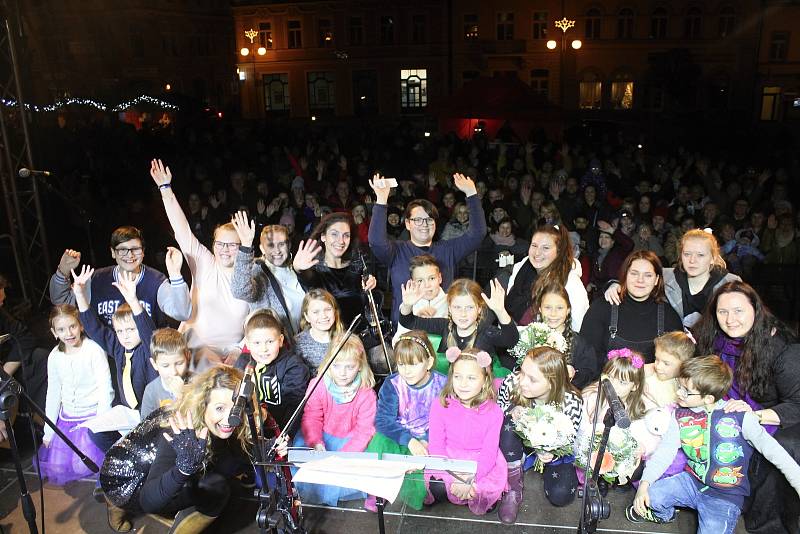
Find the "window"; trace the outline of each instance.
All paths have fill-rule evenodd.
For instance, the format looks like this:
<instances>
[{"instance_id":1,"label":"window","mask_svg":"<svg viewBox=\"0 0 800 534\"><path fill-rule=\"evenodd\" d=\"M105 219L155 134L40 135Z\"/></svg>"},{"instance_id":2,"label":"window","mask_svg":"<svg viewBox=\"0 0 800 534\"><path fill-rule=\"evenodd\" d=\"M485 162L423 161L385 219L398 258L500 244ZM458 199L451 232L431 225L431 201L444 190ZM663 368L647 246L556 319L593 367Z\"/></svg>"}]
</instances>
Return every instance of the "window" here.
<instances>
[{"instance_id":1,"label":"window","mask_svg":"<svg viewBox=\"0 0 800 534\"><path fill-rule=\"evenodd\" d=\"M412 28L411 43L424 43L427 39L427 17L423 14L412 15Z\"/></svg>"},{"instance_id":2,"label":"window","mask_svg":"<svg viewBox=\"0 0 800 534\"><path fill-rule=\"evenodd\" d=\"M549 96L549 69L535 69L530 72L531 82L531 86L534 91L535 92L545 97Z\"/></svg>"},{"instance_id":3,"label":"window","mask_svg":"<svg viewBox=\"0 0 800 534\"><path fill-rule=\"evenodd\" d=\"M319 47L323 48L328 47L332 47L334 43L334 35L333 30L332 23L330 19L318 19Z\"/></svg>"},{"instance_id":4,"label":"window","mask_svg":"<svg viewBox=\"0 0 800 534\"><path fill-rule=\"evenodd\" d=\"M478 39L479 35L478 26L478 14L464 14L463 18L464 22L463 21L464 39L467 40L474 40Z\"/></svg>"},{"instance_id":5,"label":"window","mask_svg":"<svg viewBox=\"0 0 800 534\"><path fill-rule=\"evenodd\" d=\"M273 40L270 22L263 22L259 24L259 42L260 46L269 49L273 49Z\"/></svg>"},{"instance_id":6,"label":"window","mask_svg":"<svg viewBox=\"0 0 800 534\"><path fill-rule=\"evenodd\" d=\"M611 102L613 109L622 110L630 110L633 106L633 98L634 82L629 80L612 81L611 92Z\"/></svg>"},{"instance_id":7,"label":"window","mask_svg":"<svg viewBox=\"0 0 800 534\"><path fill-rule=\"evenodd\" d=\"M760 119L764 121L773 121L778 119L778 104L781 91L781 87L764 87L762 91L762 103Z\"/></svg>"},{"instance_id":8,"label":"window","mask_svg":"<svg viewBox=\"0 0 800 534\"><path fill-rule=\"evenodd\" d=\"M462 83L466 84L467 83L481 76L479 71L470 70L468 71L463 71L462 74Z\"/></svg>"},{"instance_id":9,"label":"window","mask_svg":"<svg viewBox=\"0 0 800 534\"><path fill-rule=\"evenodd\" d=\"M136 31L131 30L130 37L130 41L131 53L132 57L137 58L143 58L145 54L144 38L142 34Z\"/></svg>"},{"instance_id":10,"label":"window","mask_svg":"<svg viewBox=\"0 0 800 534\"><path fill-rule=\"evenodd\" d=\"M400 74L401 106L404 109L408 109L421 108L427 106L427 73L426 69L403 69Z\"/></svg>"},{"instance_id":11,"label":"window","mask_svg":"<svg viewBox=\"0 0 800 534\"><path fill-rule=\"evenodd\" d=\"M393 17L388 15L380 17L380 44L392 44L394 41L394 21Z\"/></svg>"},{"instance_id":12,"label":"window","mask_svg":"<svg viewBox=\"0 0 800 534\"><path fill-rule=\"evenodd\" d=\"M596 8L593 8L587 11L585 21L585 39L590 40L596 40L600 38L601 22L601 14L600 10Z\"/></svg>"},{"instance_id":13,"label":"window","mask_svg":"<svg viewBox=\"0 0 800 534\"><path fill-rule=\"evenodd\" d=\"M787 57L789 34L788 32L773 32L769 52L769 61L785 61Z\"/></svg>"},{"instance_id":14,"label":"window","mask_svg":"<svg viewBox=\"0 0 800 534\"><path fill-rule=\"evenodd\" d=\"M732 34L734 30L736 21L735 11L732 6L725 6L720 10L719 17L719 27L718 29L720 37L726 37Z\"/></svg>"},{"instance_id":15,"label":"window","mask_svg":"<svg viewBox=\"0 0 800 534\"><path fill-rule=\"evenodd\" d=\"M548 31L548 12L534 12L532 24L532 39L542 40L547 39Z\"/></svg>"},{"instance_id":16,"label":"window","mask_svg":"<svg viewBox=\"0 0 800 534\"><path fill-rule=\"evenodd\" d=\"M684 23L684 37L688 39L698 39L701 37L702 27L702 17L701 10L697 7L693 7L688 10Z\"/></svg>"},{"instance_id":17,"label":"window","mask_svg":"<svg viewBox=\"0 0 800 534\"><path fill-rule=\"evenodd\" d=\"M514 14L511 12L499 12L496 14L497 28L497 40L512 40L514 37Z\"/></svg>"},{"instance_id":18,"label":"window","mask_svg":"<svg viewBox=\"0 0 800 534\"><path fill-rule=\"evenodd\" d=\"M579 83L579 107L582 109L600 109L601 105L602 84L596 75L590 73L584 76L583 80Z\"/></svg>"},{"instance_id":19,"label":"window","mask_svg":"<svg viewBox=\"0 0 800 534\"><path fill-rule=\"evenodd\" d=\"M301 48L302 46L302 32L301 21L297 20L290 20L287 22L288 38L288 48L292 49Z\"/></svg>"},{"instance_id":20,"label":"window","mask_svg":"<svg viewBox=\"0 0 800 534\"><path fill-rule=\"evenodd\" d=\"M664 107L664 90L662 86L657 84L650 84L646 90L646 103L650 110L655 111L661 111Z\"/></svg>"},{"instance_id":21,"label":"window","mask_svg":"<svg viewBox=\"0 0 800 534\"><path fill-rule=\"evenodd\" d=\"M353 96L354 112L356 116L376 115L378 111L377 74L375 70L356 70L352 72L353 88Z\"/></svg>"},{"instance_id":22,"label":"window","mask_svg":"<svg viewBox=\"0 0 800 534\"><path fill-rule=\"evenodd\" d=\"M313 111L324 110L331 110L335 108L335 72L311 72L307 74L308 84L309 109Z\"/></svg>"},{"instance_id":23,"label":"window","mask_svg":"<svg viewBox=\"0 0 800 534\"><path fill-rule=\"evenodd\" d=\"M280 73L278 74L263 74L263 83L265 110L275 112L288 112L290 108L289 102L288 73Z\"/></svg>"},{"instance_id":24,"label":"window","mask_svg":"<svg viewBox=\"0 0 800 534\"><path fill-rule=\"evenodd\" d=\"M650 37L653 39L665 39L667 35L667 27L668 15L665 8L658 8L653 11L651 19L651 28Z\"/></svg>"},{"instance_id":25,"label":"window","mask_svg":"<svg viewBox=\"0 0 800 534\"><path fill-rule=\"evenodd\" d=\"M632 9L628 8L625 8L619 11L617 23L617 39L632 39L633 35L634 13Z\"/></svg>"},{"instance_id":26,"label":"window","mask_svg":"<svg viewBox=\"0 0 800 534\"><path fill-rule=\"evenodd\" d=\"M363 19L360 17L350 17L349 22L349 41L350 45L357 46L363 45L364 41L364 34Z\"/></svg>"}]
</instances>

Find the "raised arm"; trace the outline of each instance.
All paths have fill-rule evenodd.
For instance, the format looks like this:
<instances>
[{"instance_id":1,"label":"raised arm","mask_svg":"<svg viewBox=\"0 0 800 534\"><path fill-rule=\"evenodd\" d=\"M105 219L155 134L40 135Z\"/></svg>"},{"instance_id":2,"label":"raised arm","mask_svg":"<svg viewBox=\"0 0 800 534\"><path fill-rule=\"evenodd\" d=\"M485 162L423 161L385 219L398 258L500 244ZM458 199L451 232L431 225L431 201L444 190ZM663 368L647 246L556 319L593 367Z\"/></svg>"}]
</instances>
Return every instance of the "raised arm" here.
<instances>
[{"instance_id":1,"label":"raised arm","mask_svg":"<svg viewBox=\"0 0 800 534\"><path fill-rule=\"evenodd\" d=\"M255 235L255 222L248 219L245 212L241 211L235 214L232 222L241 242L234 264L234 269L231 280L231 292L234 298L250 303L257 302L265 292L266 285L263 278L252 274L254 262L254 251L252 247Z\"/></svg>"},{"instance_id":2,"label":"raised arm","mask_svg":"<svg viewBox=\"0 0 800 534\"><path fill-rule=\"evenodd\" d=\"M178 321L185 321L190 319L192 314L192 304L191 297L188 286L181 273L181 267L183 263L183 255L179 250L173 247L168 247L166 252L165 259L168 275L168 280L165 280L159 287L157 293L157 301L160 309L169 316Z\"/></svg>"},{"instance_id":3,"label":"raised arm","mask_svg":"<svg viewBox=\"0 0 800 534\"><path fill-rule=\"evenodd\" d=\"M470 213L469 226L467 231L464 235L448 241L447 244L455 249L455 260L459 261L468 255L476 251L480 246L487 233L486 219L473 179L457 172L454 176L454 183L458 189L466 195L466 203Z\"/></svg>"},{"instance_id":4,"label":"raised arm","mask_svg":"<svg viewBox=\"0 0 800 534\"><path fill-rule=\"evenodd\" d=\"M390 266L395 253L395 245L394 241L389 239L387 232L387 206L391 188L385 183L385 179L379 174L375 174L373 178L369 183L376 195L376 201L373 207L369 228L368 235L370 247L376 258L385 265Z\"/></svg>"},{"instance_id":5,"label":"raised arm","mask_svg":"<svg viewBox=\"0 0 800 534\"><path fill-rule=\"evenodd\" d=\"M70 284L70 274L73 269L77 269L80 263L81 254L78 250L66 249L61 258L56 271L52 276L49 283L49 293L52 304L75 304L75 299ZM91 300L89 288L87 286L87 291L88 299Z\"/></svg>"}]
</instances>

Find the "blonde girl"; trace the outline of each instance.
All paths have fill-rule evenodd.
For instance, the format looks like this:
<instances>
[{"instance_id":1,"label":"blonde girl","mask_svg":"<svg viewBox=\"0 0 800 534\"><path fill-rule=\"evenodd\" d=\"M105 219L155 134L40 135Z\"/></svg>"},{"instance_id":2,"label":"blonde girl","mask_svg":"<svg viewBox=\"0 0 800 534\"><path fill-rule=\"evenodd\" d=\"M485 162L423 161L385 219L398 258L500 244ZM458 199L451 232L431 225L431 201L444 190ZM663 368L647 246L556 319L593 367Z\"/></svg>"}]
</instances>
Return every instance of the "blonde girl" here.
<instances>
[{"instance_id":1,"label":"blonde girl","mask_svg":"<svg viewBox=\"0 0 800 534\"><path fill-rule=\"evenodd\" d=\"M102 348L93 341L87 338L79 319L79 312L73 305L61 304L53 307L49 319L51 333L57 341L57 346L51 351L47 361L48 381L45 408L47 416L93 461L98 465L102 464L104 453L91 441L88 429L77 426L98 414L110 409L113 398L113 390L107 358ZM62 439L54 435L54 431L46 425L43 440L43 446L39 451L39 459L43 473L51 484L59 485L88 476L92 473Z\"/></svg>"},{"instance_id":2,"label":"blonde girl","mask_svg":"<svg viewBox=\"0 0 800 534\"><path fill-rule=\"evenodd\" d=\"M662 274L666 297L672 307L682 319L684 326L691 327L699 320L706 305L717 288L730 281L742 281L739 276L728 272L717 240L710 230L692 229L683 234L678 247L679 258L677 268L664 268ZM620 304L620 285L613 282L605 292L605 298L610 304Z\"/></svg>"},{"instance_id":3,"label":"blonde girl","mask_svg":"<svg viewBox=\"0 0 800 534\"><path fill-rule=\"evenodd\" d=\"M477 461L476 475L456 475L446 472L427 470L425 476L429 486L428 502L448 500L454 504L467 505L474 514L483 515L500 499L507 486L507 465L499 446L500 434L504 414L495 401L490 355L486 352L473 347L462 350L457 347L449 347L446 353L450 365L447 381L437 402L432 403L430 415L428 453L435 456Z\"/></svg>"},{"instance_id":4,"label":"blonde girl","mask_svg":"<svg viewBox=\"0 0 800 534\"><path fill-rule=\"evenodd\" d=\"M331 348L319 368L317 377L309 384L307 396L317 382L322 382L312 392L304 409L300 431L295 438L295 445L309 447L319 450L363 452L375 433L376 396L373 389L375 382L364 347L358 337L352 335L344 344L338 355L333 352L339 341L336 337L331 342ZM304 502L335 506L341 500L363 499L367 496L362 492L334 486L298 483L297 488ZM331 359L332 363L324 375L320 376Z\"/></svg>"},{"instance_id":5,"label":"blonde girl","mask_svg":"<svg viewBox=\"0 0 800 534\"><path fill-rule=\"evenodd\" d=\"M301 331L295 338L296 350L311 370L312 376L316 376L317 369L322 362L329 348L331 338L339 336L343 331L338 305L333 295L324 289L311 289L306 293L302 303L300 325Z\"/></svg>"},{"instance_id":6,"label":"blonde girl","mask_svg":"<svg viewBox=\"0 0 800 534\"><path fill-rule=\"evenodd\" d=\"M370 452L421 455L428 455L429 418L432 404L436 402L447 380L446 376L434 370L435 356L432 346L425 332L416 330L403 333L395 344L394 353L397 364L397 372L387 377L380 388L375 421L376 433L366 451ZM408 474L401 490L401 498L414 509L421 510L426 493L422 472ZM375 498L370 495L364 503L368 510L375 511Z\"/></svg>"},{"instance_id":7,"label":"blonde girl","mask_svg":"<svg viewBox=\"0 0 800 534\"><path fill-rule=\"evenodd\" d=\"M526 461L526 451L521 439L514 431L514 422L527 408L537 404L553 404L569 416L577 432L582 412L582 401L578 390L571 384L565 354L546 346L532 349L527 353L518 370L503 381L498 396L498 403L504 412L505 418L500 440L500 448L508 464L508 477L509 491L503 496L497 512L502 523L514 524L523 496L524 465ZM566 506L574 500L577 484L577 477L573 466L574 456L570 455L556 458L552 453L532 451L544 465L543 475L545 496L554 506Z\"/></svg>"},{"instance_id":8,"label":"blonde girl","mask_svg":"<svg viewBox=\"0 0 800 534\"><path fill-rule=\"evenodd\" d=\"M461 349L476 347L489 353L498 355L501 364L507 368L503 373L504 377L513 366L513 358L508 357L505 351L498 350L514 346L519 339L519 333L513 320L505 308L505 291L497 279L490 282L491 296L482 293L479 285L473 280L462 278L454 281L447 292L448 318L427 318L412 315L412 306L423 297L423 288L411 279L401 287L403 301L400 307L400 324L411 330L421 330L440 335L441 339L438 352L443 353L450 347Z\"/></svg>"}]
</instances>

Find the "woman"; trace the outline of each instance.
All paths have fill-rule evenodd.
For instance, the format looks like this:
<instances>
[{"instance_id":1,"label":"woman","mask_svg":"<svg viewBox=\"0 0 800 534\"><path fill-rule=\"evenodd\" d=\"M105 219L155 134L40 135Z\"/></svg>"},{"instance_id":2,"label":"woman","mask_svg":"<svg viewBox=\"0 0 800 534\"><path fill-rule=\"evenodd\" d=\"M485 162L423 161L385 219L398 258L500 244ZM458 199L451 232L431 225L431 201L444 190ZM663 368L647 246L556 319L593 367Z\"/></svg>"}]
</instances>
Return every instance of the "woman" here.
<instances>
[{"instance_id":1,"label":"woman","mask_svg":"<svg viewBox=\"0 0 800 534\"><path fill-rule=\"evenodd\" d=\"M665 304L664 286L661 263L657 256L649 251L638 251L631 254L626 258L620 271L622 275L621 302L618 306L609 303L604 299L596 299L589 308L584 319L580 334L595 349L598 360L598 369L603 369L608 351L623 348L629 348L643 355L647 363L653 363L655 350L653 340L665 332L682 330L683 326L679 316L670 306Z\"/></svg>"},{"instance_id":2,"label":"woman","mask_svg":"<svg viewBox=\"0 0 800 534\"><path fill-rule=\"evenodd\" d=\"M469 210L465 203L457 203L453 211L453 216L450 221L446 224L442 232L441 237L442 240L447 240L454 239L463 235L466 234L469 227Z\"/></svg>"},{"instance_id":3,"label":"woman","mask_svg":"<svg viewBox=\"0 0 800 534\"><path fill-rule=\"evenodd\" d=\"M540 294L539 288L554 283L564 286L569 296L569 301L572 311L572 329L576 331L580 330L583 317L589 307L588 296L581 280L581 268L579 262L575 261L571 241L564 225L558 226L541 225L533 234L528 252L528 257L516 263L513 267L507 290L506 308L518 325L523 326L527 323L520 322L532 303L532 293L536 288L536 295Z\"/></svg>"},{"instance_id":4,"label":"woman","mask_svg":"<svg viewBox=\"0 0 800 534\"><path fill-rule=\"evenodd\" d=\"M495 231L490 236L494 246L494 257L498 257L502 252L508 252L512 254L515 262L524 257L526 253L526 249L524 240L517 238L514 233L514 228L512 219L508 215L497 223Z\"/></svg>"},{"instance_id":5,"label":"woman","mask_svg":"<svg viewBox=\"0 0 800 534\"><path fill-rule=\"evenodd\" d=\"M144 512L176 517L170 532L185 534L200 533L222 513L231 493L231 479L251 471L248 453L249 435L246 425L231 427L228 422L235 392L244 376L241 372L228 366L213 367L196 377L185 388L181 397L172 407L156 411L110 449L101 470L100 480L107 499L109 524L114 530L122 532L130 530L132 526L125 512ZM285 448L281 447L278 454L285 454Z\"/></svg>"},{"instance_id":6,"label":"woman","mask_svg":"<svg viewBox=\"0 0 800 534\"><path fill-rule=\"evenodd\" d=\"M601 293L609 282L617 276L625 259L634 247L634 243L618 226L618 220L611 224L601 220L596 224L599 231L598 240L598 247L592 262L592 270L590 274L590 282L587 288L594 298Z\"/></svg>"},{"instance_id":7,"label":"woman","mask_svg":"<svg viewBox=\"0 0 800 534\"><path fill-rule=\"evenodd\" d=\"M739 276L728 272L716 238L709 232L703 230L695 229L685 233L679 243L678 247L680 262L678 268L663 268L664 289L667 299L672 307L682 319L685 327L692 327L700 318L715 290L728 282L742 280ZM610 304L620 304L620 287L618 283L612 283L604 295Z\"/></svg>"},{"instance_id":8,"label":"woman","mask_svg":"<svg viewBox=\"0 0 800 534\"><path fill-rule=\"evenodd\" d=\"M364 265L361 257L357 255L358 247L358 239L356 233L356 227L350 215L346 213L331 213L322 218L308 241L301 243L293 262L293 266L301 283L306 289L323 288L333 294L339 304L343 324L348 326L356 315L364 312L366 301L364 289L375 289L377 280L371 275L362 283ZM323 250L324 254L321 262L318 256Z\"/></svg>"},{"instance_id":9,"label":"woman","mask_svg":"<svg viewBox=\"0 0 800 534\"><path fill-rule=\"evenodd\" d=\"M742 281L734 281L725 284L715 291L701 320L694 326L697 340L697 354L718 354L734 370L734 378L726 411L754 411L765 428L797 460L800 456L800 347L789 330L772 315L753 288ZM751 489L749 503L745 503L745 525L749 533L794 533L800 513L797 496L780 472L760 454L755 452L752 457L748 474Z\"/></svg>"}]
</instances>

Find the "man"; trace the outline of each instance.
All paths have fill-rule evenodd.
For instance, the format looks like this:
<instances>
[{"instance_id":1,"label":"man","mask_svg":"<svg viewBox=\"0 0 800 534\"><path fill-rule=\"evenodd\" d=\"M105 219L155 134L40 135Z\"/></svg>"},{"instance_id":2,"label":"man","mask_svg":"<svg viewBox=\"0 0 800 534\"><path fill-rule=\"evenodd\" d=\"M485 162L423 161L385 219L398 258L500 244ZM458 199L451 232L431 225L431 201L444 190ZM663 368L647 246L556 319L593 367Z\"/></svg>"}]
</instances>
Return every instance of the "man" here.
<instances>
[{"instance_id":1,"label":"man","mask_svg":"<svg viewBox=\"0 0 800 534\"><path fill-rule=\"evenodd\" d=\"M376 195L376 202L373 208L369 231L369 244L376 258L388 268L391 277L393 298L392 320L396 325L400 316L398 303L402 301L401 286L408 280L410 259L423 254L431 254L440 264L443 288L449 287L459 262L464 258L478 249L487 232L486 221L474 180L456 172L454 176L454 185L467 196L467 204L470 214L470 224L466 233L458 238L433 243L438 215L436 208L428 200L418 199L408 203L405 212L405 225L410 235L410 240L405 242L390 240L386 232L387 218L387 205L391 189L380 174L376 174L370 184Z\"/></svg>"},{"instance_id":2,"label":"man","mask_svg":"<svg viewBox=\"0 0 800 534\"><path fill-rule=\"evenodd\" d=\"M252 245L255 234L255 228L252 222L248 222L244 214L237 214L233 222L242 242L235 261L233 276L231 282L231 290L234 297L249 303L251 311L263 308L269 308L275 311L284 324L289 334L293 336L300 332L300 320L302 304L305 293L289 260L291 256L291 243L288 230L285 226L275 225L265 226L261 232L259 246L263 257L255 260Z\"/></svg>"},{"instance_id":3,"label":"man","mask_svg":"<svg viewBox=\"0 0 800 534\"><path fill-rule=\"evenodd\" d=\"M188 287L182 277L168 278L159 271L143 264L145 246L143 237L139 229L131 226L122 226L113 231L110 241L110 256L116 261L116 265L97 269L86 288L91 309L110 326L113 313L124 300L118 289L111 284L118 281L120 271L129 272L137 274L137 294L146 312L150 315L157 327L167 326L167 316L179 321L187 320L191 314L191 302ZM49 287L50 299L53 304L75 304L75 297L71 289L70 273L73 269L77 269L81 259L81 253L68 248L62 256L56 271L50 280Z\"/></svg>"}]
</instances>

